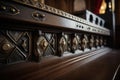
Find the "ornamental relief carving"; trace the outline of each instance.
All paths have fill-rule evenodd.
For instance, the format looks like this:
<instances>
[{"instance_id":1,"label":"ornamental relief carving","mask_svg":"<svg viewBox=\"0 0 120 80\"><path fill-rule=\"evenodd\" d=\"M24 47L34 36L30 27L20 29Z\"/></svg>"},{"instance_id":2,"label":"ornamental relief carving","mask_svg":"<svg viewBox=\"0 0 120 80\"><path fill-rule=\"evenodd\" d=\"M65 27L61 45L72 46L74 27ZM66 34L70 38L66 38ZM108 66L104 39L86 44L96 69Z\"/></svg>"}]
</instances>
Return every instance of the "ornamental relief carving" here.
<instances>
[{"instance_id":1,"label":"ornamental relief carving","mask_svg":"<svg viewBox=\"0 0 120 80\"><path fill-rule=\"evenodd\" d=\"M1 62L6 63L14 62L23 60L27 60L30 55L31 51L30 52L31 48L30 50L31 42L31 37L30 33L26 32L22 31L24 32L18 31L9 31L11 30L7 31L9 30L5 31L4 30L0 32L1 33L0 36L0 56Z\"/></svg>"}]
</instances>

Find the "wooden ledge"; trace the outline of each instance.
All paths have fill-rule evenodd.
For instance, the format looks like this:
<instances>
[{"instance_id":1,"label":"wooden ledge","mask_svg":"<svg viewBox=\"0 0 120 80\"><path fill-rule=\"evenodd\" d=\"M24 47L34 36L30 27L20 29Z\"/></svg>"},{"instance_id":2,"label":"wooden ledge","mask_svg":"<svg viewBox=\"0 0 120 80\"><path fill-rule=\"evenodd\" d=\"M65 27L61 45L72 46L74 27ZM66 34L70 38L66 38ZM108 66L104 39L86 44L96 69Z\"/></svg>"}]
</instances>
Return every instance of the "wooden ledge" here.
<instances>
[{"instance_id":1,"label":"wooden ledge","mask_svg":"<svg viewBox=\"0 0 120 80\"><path fill-rule=\"evenodd\" d=\"M102 56L111 51L111 49L107 48L103 48L105 49L101 49L91 52L87 53L80 55L82 54L78 55L78 54L73 56L57 57L52 58L47 60L48 59L42 59L44 60L39 63L34 62L30 62L18 63L16 64L6 65L0 69L1 70L0 74L2 78L0 78L1 79L9 79L16 80L14 79L21 80L58 80L58 78L62 78L60 77L71 72L75 70L80 68L80 66L82 66Z\"/></svg>"}]
</instances>

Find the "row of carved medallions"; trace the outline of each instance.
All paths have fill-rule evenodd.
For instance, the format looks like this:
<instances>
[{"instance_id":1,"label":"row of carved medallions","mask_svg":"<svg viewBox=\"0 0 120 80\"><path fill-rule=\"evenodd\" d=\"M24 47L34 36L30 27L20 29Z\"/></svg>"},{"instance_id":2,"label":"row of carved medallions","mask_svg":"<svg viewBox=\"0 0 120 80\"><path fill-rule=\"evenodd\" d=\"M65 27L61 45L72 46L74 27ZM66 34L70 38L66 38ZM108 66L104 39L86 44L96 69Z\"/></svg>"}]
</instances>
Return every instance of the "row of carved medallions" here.
<instances>
[{"instance_id":1,"label":"row of carved medallions","mask_svg":"<svg viewBox=\"0 0 120 80\"><path fill-rule=\"evenodd\" d=\"M67 51L73 53L74 53L78 50L81 50L83 52L86 50L90 50L99 48L105 46L106 46L107 42L106 44L106 39L102 39L104 38L102 36L92 35L88 34L90 35L86 34L79 34L81 33L75 34L77 33L73 34L68 34L62 33L62 35L60 39L59 38L58 47L58 54L59 52L60 56L64 54L63 53Z\"/></svg>"},{"instance_id":2,"label":"row of carved medallions","mask_svg":"<svg viewBox=\"0 0 120 80\"><path fill-rule=\"evenodd\" d=\"M30 55L31 51L30 53L30 47L31 41L30 37L31 39L31 34L29 32L17 31L11 31L1 30L0 33L0 63L11 63L20 61L27 60Z\"/></svg>"},{"instance_id":3,"label":"row of carved medallions","mask_svg":"<svg viewBox=\"0 0 120 80\"><path fill-rule=\"evenodd\" d=\"M33 57L38 61L40 61L41 57L48 56L56 55L57 56L62 56L63 54L67 54L67 52L71 53L75 53L77 51L75 50L80 50L84 52L86 48L87 49L92 50L92 48L96 48L101 47L106 45L106 40L101 36L87 34L77 33L74 34L70 33L57 33L47 32L37 31L33 32L17 31L11 31L1 30L0 33L0 63L11 63L15 62L29 60L27 59ZM32 55L31 53L32 51Z\"/></svg>"},{"instance_id":4,"label":"row of carved medallions","mask_svg":"<svg viewBox=\"0 0 120 80\"><path fill-rule=\"evenodd\" d=\"M65 33L51 33L43 32L39 31L39 34L37 39L36 37L35 46L38 48L35 48L35 55L39 57L37 58L41 58L41 56L49 56L53 55L62 56L64 54L66 54L66 52L74 53L77 51L75 50L80 50L84 52L86 48L87 49L92 50L93 48L96 49L102 47L106 45L106 39L103 38L105 37L95 35L76 33L77 34Z\"/></svg>"}]
</instances>

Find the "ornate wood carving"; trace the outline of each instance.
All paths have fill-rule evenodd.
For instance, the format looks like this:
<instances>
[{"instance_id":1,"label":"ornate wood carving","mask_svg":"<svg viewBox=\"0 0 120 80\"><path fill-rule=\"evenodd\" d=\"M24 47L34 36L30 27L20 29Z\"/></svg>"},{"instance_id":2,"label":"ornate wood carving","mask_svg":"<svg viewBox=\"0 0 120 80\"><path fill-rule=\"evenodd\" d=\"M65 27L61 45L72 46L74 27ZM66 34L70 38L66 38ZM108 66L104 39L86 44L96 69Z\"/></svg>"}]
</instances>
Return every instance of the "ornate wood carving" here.
<instances>
[{"instance_id":1,"label":"ornate wood carving","mask_svg":"<svg viewBox=\"0 0 120 80\"><path fill-rule=\"evenodd\" d=\"M106 60L109 58L112 59L107 54L107 57L103 56L102 59L100 57L111 51L109 48L100 49L101 47L99 46L106 45L107 45L107 38L110 34L110 31L107 29L86 21L86 20L83 19L70 14L60 10L54 8L40 3L38 1L40 0L0 0L0 66L0 79L4 80L8 79L15 80L24 80L28 79L35 80L41 80L39 79L50 80L83 80L96 79L103 80L107 78L106 76L103 76L104 70L109 73L111 71L108 69L112 69ZM3 65L3 63L14 63L19 62L21 61L25 61L22 63L10 65ZM94 50L90 49L89 52L86 52L87 47L88 49L94 47L94 45L96 50ZM100 68L99 65L101 64L101 60L102 60L102 65L105 64L104 68ZM100 71L100 79L98 76L96 77L93 75L99 75L95 73ZM32 61L38 61L42 60L41 61L40 63L36 63ZM96 69L96 68L95 64L101 69ZM96 72L92 74L91 74L91 70ZM82 53L78 53L80 49ZM104 59L107 63L103 63ZM113 70L111 70L113 72L115 69L115 65ZM90 75L86 77L86 73ZM116 60L113 63L116 65ZM100 47L98 50L97 51L97 47ZM61 58L59 57L57 56L61 56ZM70 54L73 53L75 54Z\"/></svg>"},{"instance_id":2,"label":"ornate wood carving","mask_svg":"<svg viewBox=\"0 0 120 80\"><path fill-rule=\"evenodd\" d=\"M85 34L82 35L82 36L81 49L84 50L86 48L88 48L88 41L89 43L88 36Z\"/></svg>"},{"instance_id":3,"label":"ornate wood carving","mask_svg":"<svg viewBox=\"0 0 120 80\"><path fill-rule=\"evenodd\" d=\"M80 51L81 47L81 43L80 36L76 34L74 34L72 38L72 51L74 54L75 50L79 49Z\"/></svg>"},{"instance_id":4,"label":"ornate wood carving","mask_svg":"<svg viewBox=\"0 0 120 80\"><path fill-rule=\"evenodd\" d=\"M73 53L75 54L80 52L84 52L88 49L92 51L93 46L97 49L97 47L101 47L107 45L107 42L106 37L110 35L110 31L107 29L93 23L91 23L81 18L68 13L58 9L40 3L39 0L17 0L7 1L1 0L3 1L0 1L0 47L0 63L11 63L20 61L24 61L33 59L39 62L41 58L44 58L50 56L63 56L69 53Z\"/></svg>"},{"instance_id":5,"label":"ornate wood carving","mask_svg":"<svg viewBox=\"0 0 120 80\"><path fill-rule=\"evenodd\" d=\"M64 52L69 51L71 51L71 45L70 41L71 43L70 36L67 34L64 33L60 33L57 35L58 39L58 50L59 56L62 56Z\"/></svg>"},{"instance_id":6,"label":"ornate wood carving","mask_svg":"<svg viewBox=\"0 0 120 80\"><path fill-rule=\"evenodd\" d=\"M41 58L43 56L49 56L57 54L56 53L56 34L45 32L39 31L35 31L39 33L35 33L34 37L35 35L39 35L36 37L35 44L35 49L34 47L35 50L35 54L38 59L37 58L38 62L40 57Z\"/></svg>"},{"instance_id":7,"label":"ornate wood carving","mask_svg":"<svg viewBox=\"0 0 120 80\"><path fill-rule=\"evenodd\" d=\"M29 57L30 53L31 49L30 51L31 38L30 33L26 32L16 31L11 31L7 30L7 31L2 30L1 32L0 30L1 35L0 33L0 56L1 62L6 63L14 62L19 61L25 60Z\"/></svg>"}]
</instances>

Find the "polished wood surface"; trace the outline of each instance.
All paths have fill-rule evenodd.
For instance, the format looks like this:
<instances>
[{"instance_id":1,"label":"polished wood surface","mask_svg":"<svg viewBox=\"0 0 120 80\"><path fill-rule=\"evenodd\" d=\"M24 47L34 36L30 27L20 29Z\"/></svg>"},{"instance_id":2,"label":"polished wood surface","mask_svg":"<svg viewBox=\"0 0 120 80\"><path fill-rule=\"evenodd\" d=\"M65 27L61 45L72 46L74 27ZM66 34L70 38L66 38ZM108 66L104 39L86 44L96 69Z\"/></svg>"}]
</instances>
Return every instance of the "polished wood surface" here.
<instances>
[{"instance_id":1,"label":"polished wood surface","mask_svg":"<svg viewBox=\"0 0 120 80\"><path fill-rule=\"evenodd\" d=\"M119 64L120 59L120 55L119 53L120 51L112 50L111 52L111 49L105 49L103 50L94 51L90 53L89 52L89 57L85 58L85 56L83 55L65 56L60 58L56 57L47 57L43 59L40 63L32 62L25 62L21 63L13 64L4 65L0 66L0 79L5 80L10 80L8 79L15 80L112 80L112 79ZM92 55L93 54L95 55ZM93 56L90 56L91 55Z\"/></svg>"}]
</instances>

